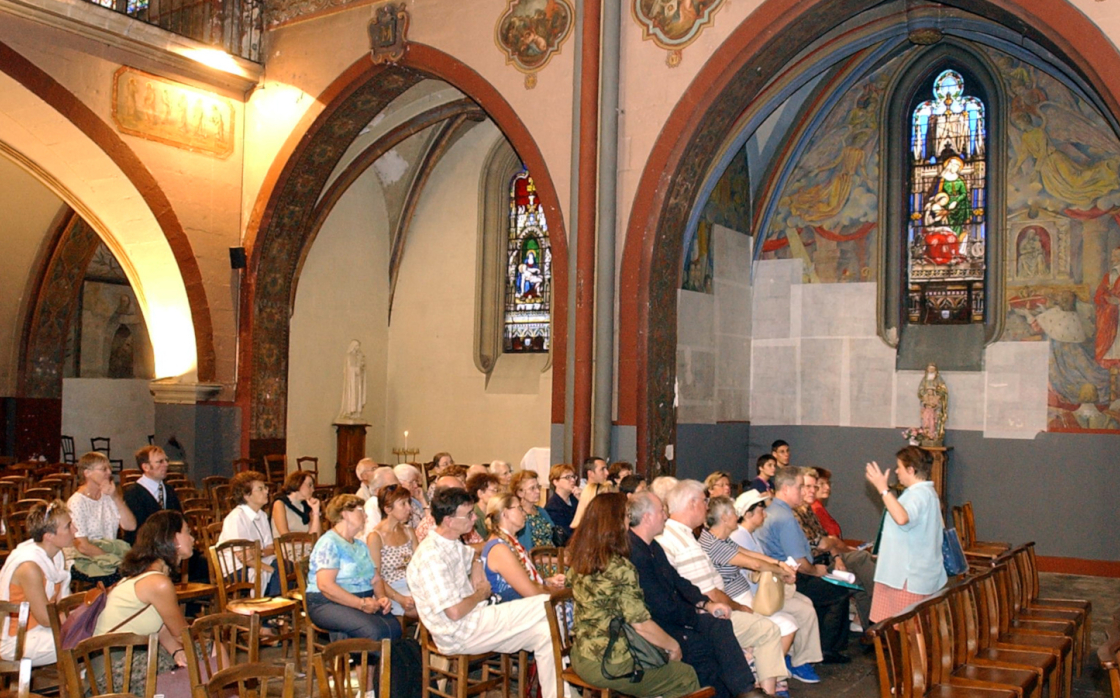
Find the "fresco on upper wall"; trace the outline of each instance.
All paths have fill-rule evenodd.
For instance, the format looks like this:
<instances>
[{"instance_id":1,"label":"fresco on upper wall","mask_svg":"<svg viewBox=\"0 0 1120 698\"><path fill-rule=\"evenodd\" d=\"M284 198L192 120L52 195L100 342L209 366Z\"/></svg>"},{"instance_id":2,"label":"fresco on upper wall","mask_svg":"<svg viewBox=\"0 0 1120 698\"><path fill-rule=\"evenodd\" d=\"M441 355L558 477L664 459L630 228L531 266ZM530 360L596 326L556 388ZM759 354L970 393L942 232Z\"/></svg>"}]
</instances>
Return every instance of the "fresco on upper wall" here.
<instances>
[{"instance_id":1,"label":"fresco on upper wall","mask_svg":"<svg viewBox=\"0 0 1120 698\"><path fill-rule=\"evenodd\" d=\"M1052 77L1001 52L988 50L1010 96L1006 118L1009 153L1007 176L1006 281L1008 302L1004 340L1050 342L1048 429L1052 431L1120 431L1120 342L1117 338L1117 318L1120 307L1120 165L1120 141L1094 106Z\"/></svg>"},{"instance_id":2,"label":"fresco on upper wall","mask_svg":"<svg viewBox=\"0 0 1120 698\"><path fill-rule=\"evenodd\" d=\"M740 149L733 158L713 190L700 216L695 234L689 243L688 252L685 258L682 279L682 289L712 294L714 267L719 261L714 259L712 242L713 226L720 225L746 234L750 228L751 215L750 198L750 178L745 151Z\"/></svg>"},{"instance_id":3,"label":"fresco on upper wall","mask_svg":"<svg viewBox=\"0 0 1120 698\"><path fill-rule=\"evenodd\" d=\"M827 283L868 281L874 279L878 205L879 149L880 114L887 85L897 64L897 60L888 63L848 90L836 103L819 127L810 134L810 143L797 162L780 193L764 239L761 258L771 259L803 257L808 271L809 280Z\"/></svg>"},{"instance_id":4,"label":"fresco on upper wall","mask_svg":"<svg viewBox=\"0 0 1120 698\"><path fill-rule=\"evenodd\" d=\"M562 44L571 32L574 12L569 0L508 0L506 11L500 16L495 29L495 42L506 57L506 62L526 74L525 84L528 89L536 86L536 73L546 65L554 54L559 53Z\"/></svg>"},{"instance_id":5,"label":"fresco on upper wall","mask_svg":"<svg viewBox=\"0 0 1120 698\"><path fill-rule=\"evenodd\" d=\"M637 22L641 25L644 39L653 40L656 45L671 52L666 60L670 67L678 66L682 58L682 49L694 41L704 27L712 21L712 17L722 5L725 0L631 0L633 13Z\"/></svg>"}]
</instances>

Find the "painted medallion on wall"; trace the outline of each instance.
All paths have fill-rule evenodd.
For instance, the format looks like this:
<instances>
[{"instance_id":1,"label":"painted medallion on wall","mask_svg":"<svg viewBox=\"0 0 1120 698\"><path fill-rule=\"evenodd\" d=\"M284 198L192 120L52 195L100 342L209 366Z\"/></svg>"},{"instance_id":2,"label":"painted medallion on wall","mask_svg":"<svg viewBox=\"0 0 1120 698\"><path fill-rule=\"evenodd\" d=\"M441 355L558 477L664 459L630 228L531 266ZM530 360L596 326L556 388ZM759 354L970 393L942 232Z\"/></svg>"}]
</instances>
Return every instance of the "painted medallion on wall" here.
<instances>
[{"instance_id":1,"label":"painted medallion on wall","mask_svg":"<svg viewBox=\"0 0 1120 698\"><path fill-rule=\"evenodd\" d=\"M723 4L725 0L632 0L632 8L635 18L642 27L644 39L653 40L656 45L671 52L666 61L671 68L679 64L682 58L682 50L695 39Z\"/></svg>"},{"instance_id":2,"label":"painted medallion on wall","mask_svg":"<svg viewBox=\"0 0 1120 698\"><path fill-rule=\"evenodd\" d=\"M205 153L222 158L228 157L233 151L234 143L235 110L232 101L209 92L125 66L115 72L113 86L112 117L121 132L190 151Z\"/></svg>"},{"instance_id":3,"label":"painted medallion on wall","mask_svg":"<svg viewBox=\"0 0 1120 698\"><path fill-rule=\"evenodd\" d=\"M389 3L380 7L376 10L374 19L370 21L368 27L371 49L371 60L375 65L385 63L395 63L403 57L407 40L407 33L410 17L403 3Z\"/></svg>"},{"instance_id":4,"label":"painted medallion on wall","mask_svg":"<svg viewBox=\"0 0 1120 698\"><path fill-rule=\"evenodd\" d=\"M513 64L517 69L526 74L525 85L528 89L535 87L537 80L536 73L545 67L553 55L559 53L561 46L570 34L575 11L568 0L508 0L507 10L500 16L495 29L495 41L506 57L507 64Z\"/></svg>"}]
</instances>

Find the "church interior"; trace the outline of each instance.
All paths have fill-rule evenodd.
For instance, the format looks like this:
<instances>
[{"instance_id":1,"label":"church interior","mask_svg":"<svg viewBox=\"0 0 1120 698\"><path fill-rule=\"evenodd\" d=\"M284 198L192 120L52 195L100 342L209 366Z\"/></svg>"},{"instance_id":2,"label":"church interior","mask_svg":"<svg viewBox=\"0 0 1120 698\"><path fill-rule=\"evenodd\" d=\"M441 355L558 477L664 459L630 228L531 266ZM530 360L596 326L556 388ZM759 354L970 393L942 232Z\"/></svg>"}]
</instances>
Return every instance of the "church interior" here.
<instances>
[{"instance_id":1,"label":"church interior","mask_svg":"<svg viewBox=\"0 0 1120 698\"><path fill-rule=\"evenodd\" d=\"M578 463L591 454L634 462L641 474L700 478L718 468L746 480L775 439L790 442L794 464L833 470L832 509L853 537L874 537L880 505L861 475L866 461L890 462L911 426L944 445L946 504L972 503L988 540L1035 540L1042 570L1120 577L1120 540L1111 493L1120 489L1120 18L1114 0L679 0L495 0L451 1L269 0L192 18L189 4L0 0L0 395L4 396L0 456L56 460L61 438L111 437L115 459L149 442L171 446L195 476L227 473L234 458L317 456L325 483L334 481L341 427L361 426L364 454L382 463L425 460L444 450L461 463L518 462L533 449L547 449L551 463ZM932 363L948 399L924 415L918 391Z\"/></svg>"}]
</instances>

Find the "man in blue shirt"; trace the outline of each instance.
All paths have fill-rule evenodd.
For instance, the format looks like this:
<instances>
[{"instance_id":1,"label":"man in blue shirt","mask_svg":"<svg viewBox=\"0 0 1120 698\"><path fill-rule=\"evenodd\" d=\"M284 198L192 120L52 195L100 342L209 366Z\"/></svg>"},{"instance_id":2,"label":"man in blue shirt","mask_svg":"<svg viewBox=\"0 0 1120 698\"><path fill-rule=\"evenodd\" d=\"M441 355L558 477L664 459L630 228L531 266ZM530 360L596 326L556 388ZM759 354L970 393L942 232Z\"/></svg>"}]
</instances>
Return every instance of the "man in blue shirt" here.
<instances>
[{"instance_id":1,"label":"man in blue shirt","mask_svg":"<svg viewBox=\"0 0 1120 698\"><path fill-rule=\"evenodd\" d=\"M810 545L793 513L793 508L801 505L802 474L796 467L783 467L778 470L772 479L774 490L774 500L768 508L765 521L754 535L768 555L784 562L793 557L797 571L797 590L812 600L819 622L821 646L824 663L846 663L851 660L844 652L847 646L849 591L820 579L829 571L826 566L813 563Z\"/></svg>"}]
</instances>

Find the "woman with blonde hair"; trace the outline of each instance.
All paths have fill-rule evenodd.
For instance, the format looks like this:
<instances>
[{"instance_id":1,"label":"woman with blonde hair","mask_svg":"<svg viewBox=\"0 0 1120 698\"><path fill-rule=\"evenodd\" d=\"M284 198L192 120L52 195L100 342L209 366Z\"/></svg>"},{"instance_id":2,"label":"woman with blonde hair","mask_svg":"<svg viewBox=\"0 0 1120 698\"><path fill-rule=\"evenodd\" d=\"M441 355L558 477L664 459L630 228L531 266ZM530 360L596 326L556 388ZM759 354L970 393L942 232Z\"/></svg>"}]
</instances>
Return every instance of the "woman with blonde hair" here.
<instances>
[{"instance_id":1,"label":"woman with blonde hair","mask_svg":"<svg viewBox=\"0 0 1120 698\"><path fill-rule=\"evenodd\" d=\"M500 603L539 594L544 594L564 586L564 574L559 574L544 580L531 560L527 552L515 535L525 526L525 515L520 499L512 494L506 493L489 498L487 522L491 535L483 547L481 555L482 565L493 592L499 596Z\"/></svg>"}]
</instances>

